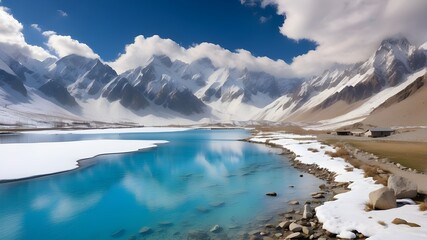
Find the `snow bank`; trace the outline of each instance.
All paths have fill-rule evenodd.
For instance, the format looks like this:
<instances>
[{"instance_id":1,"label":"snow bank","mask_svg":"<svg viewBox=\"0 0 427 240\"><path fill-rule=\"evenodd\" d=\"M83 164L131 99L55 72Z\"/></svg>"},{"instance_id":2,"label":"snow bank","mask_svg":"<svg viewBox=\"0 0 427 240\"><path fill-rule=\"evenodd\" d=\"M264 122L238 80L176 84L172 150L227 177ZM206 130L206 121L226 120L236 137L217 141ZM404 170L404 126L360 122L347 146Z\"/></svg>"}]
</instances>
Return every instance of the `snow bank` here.
<instances>
[{"instance_id":1,"label":"snow bank","mask_svg":"<svg viewBox=\"0 0 427 240\"><path fill-rule=\"evenodd\" d=\"M99 129L76 130L52 130L32 131L24 132L22 133L31 134L110 134L133 133L152 133L171 132L175 132L191 130L191 128L182 128L162 127L141 127L137 128L121 128Z\"/></svg>"},{"instance_id":2,"label":"snow bank","mask_svg":"<svg viewBox=\"0 0 427 240\"><path fill-rule=\"evenodd\" d=\"M372 178L365 178L363 171L359 169L354 169L351 173L345 170L346 166L350 166L341 158L332 158L324 153L327 151L333 151L333 148L322 144L316 140L297 140L302 138L302 135L278 134L276 133L269 136L265 135L258 136L251 139L252 141L261 143L270 140L271 143L279 145L292 151L298 156L297 159L303 163L310 164L314 163L333 172L338 173L334 181L341 182L352 182L348 187L352 190L335 196L337 200L323 203L325 204L316 208L316 214L325 229L342 237L351 237L355 235L350 232L355 229L366 236L370 236L370 239L427 239L427 211L420 212L417 205L410 205L388 210L366 212L364 208L369 199L368 194L372 191L379 189L382 185L375 184ZM422 227L416 228L412 228L406 225L396 225L391 223L393 219L398 217L418 224ZM314 148L320 151L315 153L307 149ZM385 222L386 226L379 224L379 220Z\"/></svg>"},{"instance_id":3,"label":"snow bank","mask_svg":"<svg viewBox=\"0 0 427 240\"><path fill-rule=\"evenodd\" d=\"M25 178L42 175L50 174L74 169L78 167L78 160L90 158L100 155L105 154L121 153L137 151L141 149L156 147L156 144L166 143L166 141L132 140L90 140L86 141L61 142L47 143L28 143L0 144L0 180L12 180Z\"/></svg>"}]
</instances>

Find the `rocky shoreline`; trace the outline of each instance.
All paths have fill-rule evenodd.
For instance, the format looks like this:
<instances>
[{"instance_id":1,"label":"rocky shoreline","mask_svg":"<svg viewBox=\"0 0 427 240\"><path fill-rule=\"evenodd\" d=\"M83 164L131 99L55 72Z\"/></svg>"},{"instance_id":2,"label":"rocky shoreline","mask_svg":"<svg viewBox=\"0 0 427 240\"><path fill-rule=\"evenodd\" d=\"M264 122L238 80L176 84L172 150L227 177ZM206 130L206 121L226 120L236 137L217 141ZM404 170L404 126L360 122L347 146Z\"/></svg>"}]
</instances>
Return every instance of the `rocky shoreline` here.
<instances>
[{"instance_id":1,"label":"rocky shoreline","mask_svg":"<svg viewBox=\"0 0 427 240\"><path fill-rule=\"evenodd\" d=\"M314 210L317 207L328 201L333 201L335 195L349 191L348 187L349 183L340 183L333 181L336 174L315 164L304 164L297 160L297 155L291 151L278 145L273 144L267 141L265 144L275 148L279 148L283 150L281 154L287 157L293 167L304 173L310 174L326 182L327 183L319 185L319 191L311 194L311 199L301 203L297 201L290 201L288 204L292 209L283 214L279 214L278 221L265 224L265 226L247 233L243 235L241 239L261 240L280 239L315 239L326 240L341 239L335 234L323 229L323 225L318 219ZM354 232L356 239L367 239L364 235L358 232ZM247 138L246 141L259 144Z\"/></svg>"},{"instance_id":2,"label":"rocky shoreline","mask_svg":"<svg viewBox=\"0 0 427 240\"><path fill-rule=\"evenodd\" d=\"M314 140L316 136L308 136L276 133L262 134L254 133L254 136L245 141L282 149L282 154L288 158L292 166L304 173L308 173L324 181L319 187L319 191L311 194L311 198L300 205L295 200L288 203L297 206L283 214L275 222L269 223L255 231L251 231L243 239L260 239L264 240L275 239L364 239L368 238L360 232L350 229L357 229L372 236L378 233L389 238L398 225L403 224L425 231L422 224L423 220L416 212L427 210L427 197L425 197L425 181L421 181L426 175L399 165L390 163L385 159L381 159L371 154L359 150L341 142L331 145L322 141ZM406 229L400 229L399 236L419 236ZM403 215L414 222L407 221L398 217ZM360 227L354 228L354 221L361 223ZM380 212L386 209L392 209L392 212ZM334 229L332 233L324 229L323 222L326 229ZM393 228L393 231L384 231L389 228ZM350 215L348 210L356 212ZM412 177L416 177L414 183ZM359 206L365 205L364 209ZM344 193L338 197L334 196ZM374 214L376 219L372 220ZM365 198L365 194L370 196ZM319 213L319 218L315 215Z\"/></svg>"}]
</instances>

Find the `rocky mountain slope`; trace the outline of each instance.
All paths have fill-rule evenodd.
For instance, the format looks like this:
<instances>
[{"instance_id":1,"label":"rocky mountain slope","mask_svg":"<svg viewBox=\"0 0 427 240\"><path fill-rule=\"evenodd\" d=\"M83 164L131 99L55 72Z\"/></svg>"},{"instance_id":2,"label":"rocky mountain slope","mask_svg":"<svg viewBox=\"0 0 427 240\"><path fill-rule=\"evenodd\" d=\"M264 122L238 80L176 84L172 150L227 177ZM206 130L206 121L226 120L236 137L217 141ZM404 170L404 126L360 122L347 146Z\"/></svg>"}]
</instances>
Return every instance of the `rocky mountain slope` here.
<instances>
[{"instance_id":1,"label":"rocky mountain slope","mask_svg":"<svg viewBox=\"0 0 427 240\"><path fill-rule=\"evenodd\" d=\"M307 80L276 77L265 72L256 72L232 68L219 68L214 66L210 59L205 58L189 63L173 60L166 56L155 56L147 62L138 67L119 74L106 64L97 59L91 59L75 55L70 55L60 59L47 59L43 63L16 53L13 57L0 50L0 124L38 125L61 121L75 122L90 121L117 122L132 122L150 125L208 123L230 123L243 124L251 122L275 123L288 121L300 122L325 128L332 128L361 121L379 113L386 115L386 111L398 115L395 105L401 105L411 99L412 106L422 104L424 88L420 79L425 74L427 63L427 51L424 46L418 48L410 44L408 40L402 37L385 39L376 51L367 61L340 69L327 70L322 74Z\"/></svg>"},{"instance_id":2,"label":"rocky mountain slope","mask_svg":"<svg viewBox=\"0 0 427 240\"><path fill-rule=\"evenodd\" d=\"M344 69L327 70L321 75L304 82L294 94L282 97L268 106L256 117L259 119L275 121L284 120L310 123L315 125L332 126L346 125L363 120L374 110L412 83L419 77L424 75L427 63L427 52L423 47L417 48L409 43L408 39L402 38L385 39L376 51L366 62L355 64Z\"/></svg>"},{"instance_id":3,"label":"rocky mountain slope","mask_svg":"<svg viewBox=\"0 0 427 240\"><path fill-rule=\"evenodd\" d=\"M189 64L179 61L172 61L168 56L155 56L146 63L134 69L118 74L109 66L98 59L91 59L75 55L70 55L55 61L49 61L28 66L1 51L0 56L0 94L4 115L9 115L8 119L0 119L3 123L24 122L29 119L50 122L52 118L61 121L65 119L80 121L98 121L113 122L122 121L148 124L193 123L201 121L208 122L216 122L236 120L250 120L253 114L282 95L291 93L301 84L301 80L293 79L277 78L267 73L229 68L216 68L209 59L200 59ZM36 119L37 114L51 115L48 120ZM55 114L47 105L59 110L60 114ZM21 113L14 119L13 115L17 112Z\"/></svg>"},{"instance_id":4,"label":"rocky mountain slope","mask_svg":"<svg viewBox=\"0 0 427 240\"><path fill-rule=\"evenodd\" d=\"M412 83L392 97L383 103L370 114L362 123L373 125L380 125L389 127L402 125L403 122L407 126L427 126L427 75L420 76Z\"/></svg>"}]
</instances>

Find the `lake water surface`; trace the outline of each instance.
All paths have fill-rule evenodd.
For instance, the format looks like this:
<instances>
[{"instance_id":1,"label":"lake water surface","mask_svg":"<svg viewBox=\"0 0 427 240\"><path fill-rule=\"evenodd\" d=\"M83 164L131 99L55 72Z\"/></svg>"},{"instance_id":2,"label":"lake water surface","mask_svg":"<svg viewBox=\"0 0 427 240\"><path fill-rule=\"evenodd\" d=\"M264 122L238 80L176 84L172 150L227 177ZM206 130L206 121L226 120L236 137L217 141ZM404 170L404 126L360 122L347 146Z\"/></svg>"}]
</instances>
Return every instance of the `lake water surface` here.
<instances>
[{"instance_id":1,"label":"lake water surface","mask_svg":"<svg viewBox=\"0 0 427 240\"><path fill-rule=\"evenodd\" d=\"M201 238L214 237L235 239L240 234L257 228L286 210L288 200L304 199L312 192L316 192L321 181L306 173L302 179L300 173L292 167L284 156L278 155L279 151L263 145L253 144L237 140L250 136L246 130L192 130L183 132L98 135L44 135L26 134L1 139L2 143L9 142L66 141L85 139L132 139L167 140L171 142L153 149L132 153L100 156L83 163L85 167L74 171L26 180L0 184L0 239L175 239L187 239L188 235ZM208 229L217 224L224 229L219 233L210 233ZM267 197L264 193L274 191L278 193L278 197ZM147 232L143 234L138 233L144 227Z\"/></svg>"}]
</instances>

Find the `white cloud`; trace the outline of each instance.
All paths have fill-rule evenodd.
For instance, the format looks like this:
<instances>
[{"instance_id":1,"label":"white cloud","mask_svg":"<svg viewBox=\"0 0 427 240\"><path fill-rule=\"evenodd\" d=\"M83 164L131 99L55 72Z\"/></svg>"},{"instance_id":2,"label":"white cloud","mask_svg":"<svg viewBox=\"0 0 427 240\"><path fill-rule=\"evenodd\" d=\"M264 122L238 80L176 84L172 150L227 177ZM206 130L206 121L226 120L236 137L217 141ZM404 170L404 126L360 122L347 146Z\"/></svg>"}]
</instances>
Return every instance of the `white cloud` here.
<instances>
[{"instance_id":1,"label":"white cloud","mask_svg":"<svg viewBox=\"0 0 427 240\"><path fill-rule=\"evenodd\" d=\"M318 43L318 47L306 54L296 57L291 66L296 73L306 75L318 73L336 63L347 64L353 63L367 59L375 50L383 39L401 33L414 43L418 45L427 40L427 29L424 25L427 21L427 0L413 0L409 1L395 0L300 0L259 0L264 7L269 4L277 6L278 14L286 16L285 22L280 28L280 32L287 37L298 40L303 39L309 39Z\"/></svg>"},{"instance_id":2,"label":"white cloud","mask_svg":"<svg viewBox=\"0 0 427 240\"><path fill-rule=\"evenodd\" d=\"M272 17L271 16L265 17L266 16L261 16L259 19L259 20L261 23L265 23L269 21Z\"/></svg>"},{"instance_id":3,"label":"white cloud","mask_svg":"<svg viewBox=\"0 0 427 240\"><path fill-rule=\"evenodd\" d=\"M39 60L43 60L49 57L52 57L46 50L38 46L31 45L26 42L24 36L22 32L23 26L20 22L15 19L8 8L0 6L0 46L2 50L6 52L12 56L15 56L19 53Z\"/></svg>"},{"instance_id":4,"label":"white cloud","mask_svg":"<svg viewBox=\"0 0 427 240\"><path fill-rule=\"evenodd\" d=\"M49 31L51 30L42 32L42 35L46 37L48 37L52 35L56 35L57 33L54 31Z\"/></svg>"},{"instance_id":5,"label":"white cloud","mask_svg":"<svg viewBox=\"0 0 427 240\"><path fill-rule=\"evenodd\" d=\"M240 0L240 3L244 5L253 7L257 5L257 0Z\"/></svg>"},{"instance_id":6,"label":"white cloud","mask_svg":"<svg viewBox=\"0 0 427 240\"><path fill-rule=\"evenodd\" d=\"M41 27L37 24L31 24L31 27L39 32L43 31L42 30Z\"/></svg>"},{"instance_id":7,"label":"white cloud","mask_svg":"<svg viewBox=\"0 0 427 240\"><path fill-rule=\"evenodd\" d=\"M100 58L99 54L94 53L92 49L87 45L76 40L71 38L71 36L66 36L58 35L52 31L44 31L43 35L48 37L47 46L56 53L59 57L63 57L72 54L74 54L90 58Z\"/></svg>"},{"instance_id":8,"label":"white cloud","mask_svg":"<svg viewBox=\"0 0 427 240\"><path fill-rule=\"evenodd\" d=\"M67 17L68 15L68 13L62 10L57 10L58 14L63 17Z\"/></svg>"},{"instance_id":9,"label":"white cloud","mask_svg":"<svg viewBox=\"0 0 427 240\"><path fill-rule=\"evenodd\" d=\"M188 63L201 58L207 58L211 59L214 65L218 67L226 67L252 70L253 71L265 71L277 76L292 76L289 66L282 60L275 61L266 57L254 57L249 51L241 49L232 52L217 45L209 43L202 43L188 48L184 48L175 42L169 39L163 39L156 35L151 37L146 38L141 35L135 38L134 43L127 45L124 53L120 55L114 62L109 63L114 69L120 73L132 68L143 65L154 55L165 55L169 57L173 60L179 60Z\"/></svg>"}]
</instances>

